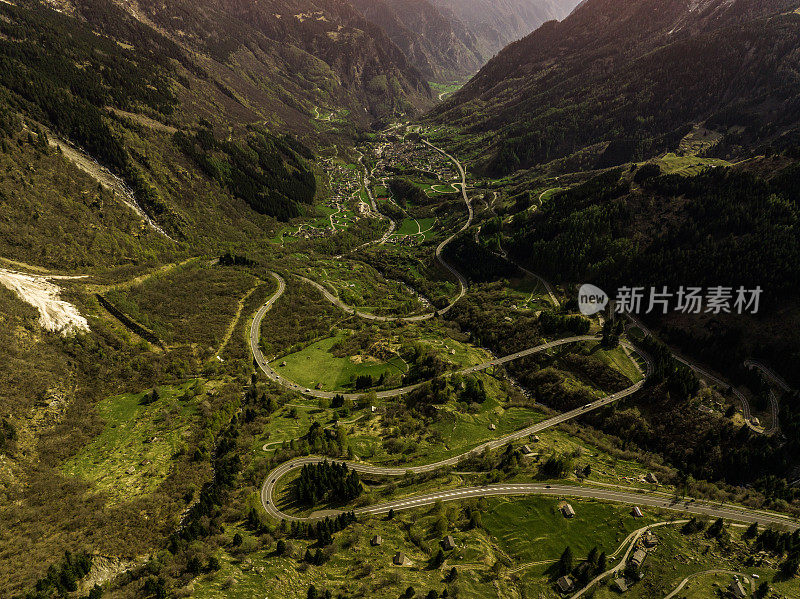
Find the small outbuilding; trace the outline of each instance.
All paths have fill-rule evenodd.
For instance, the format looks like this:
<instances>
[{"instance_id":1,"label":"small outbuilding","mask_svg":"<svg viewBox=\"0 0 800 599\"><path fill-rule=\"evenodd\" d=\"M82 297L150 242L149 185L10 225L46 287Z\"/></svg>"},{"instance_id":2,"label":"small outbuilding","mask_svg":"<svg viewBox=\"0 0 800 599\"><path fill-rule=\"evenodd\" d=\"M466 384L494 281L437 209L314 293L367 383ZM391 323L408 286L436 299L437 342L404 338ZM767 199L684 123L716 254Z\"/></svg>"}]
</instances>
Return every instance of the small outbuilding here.
<instances>
[{"instance_id":1,"label":"small outbuilding","mask_svg":"<svg viewBox=\"0 0 800 599\"><path fill-rule=\"evenodd\" d=\"M659 541L658 537L650 530L648 530L643 537L643 543L645 547L650 548L658 546Z\"/></svg>"},{"instance_id":2,"label":"small outbuilding","mask_svg":"<svg viewBox=\"0 0 800 599\"><path fill-rule=\"evenodd\" d=\"M642 511L638 506L634 506L632 510L632 514L634 518L642 518L644 515Z\"/></svg>"},{"instance_id":3,"label":"small outbuilding","mask_svg":"<svg viewBox=\"0 0 800 599\"><path fill-rule=\"evenodd\" d=\"M561 577L556 581L556 585L558 589L561 593L567 593L573 591L575 588L575 581L572 576L567 575Z\"/></svg>"},{"instance_id":4,"label":"small outbuilding","mask_svg":"<svg viewBox=\"0 0 800 599\"><path fill-rule=\"evenodd\" d=\"M371 546L378 546L382 545L382 538L380 535L376 535L372 538L371 542Z\"/></svg>"},{"instance_id":5,"label":"small outbuilding","mask_svg":"<svg viewBox=\"0 0 800 599\"><path fill-rule=\"evenodd\" d=\"M630 563L637 569L641 567L646 557L646 553L643 549L639 549L635 551L630 559Z\"/></svg>"},{"instance_id":6,"label":"small outbuilding","mask_svg":"<svg viewBox=\"0 0 800 599\"><path fill-rule=\"evenodd\" d=\"M613 586L617 591L621 593L625 593L629 588L627 578L621 577L614 580Z\"/></svg>"},{"instance_id":7,"label":"small outbuilding","mask_svg":"<svg viewBox=\"0 0 800 599\"><path fill-rule=\"evenodd\" d=\"M490 431L494 431L497 428L495 424L491 423L488 428L489 428Z\"/></svg>"},{"instance_id":8,"label":"small outbuilding","mask_svg":"<svg viewBox=\"0 0 800 599\"><path fill-rule=\"evenodd\" d=\"M405 564L406 558L403 552L398 551L395 555L393 559L394 566L395 565L401 566Z\"/></svg>"},{"instance_id":9,"label":"small outbuilding","mask_svg":"<svg viewBox=\"0 0 800 599\"><path fill-rule=\"evenodd\" d=\"M571 504L567 503L561 509L562 513L565 518L574 518L576 514Z\"/></svg>"},{"instance_id":10,"label":"small outbuilding","mask_svg":"<svg viewBox=\"0 0 800 599\"><path fill-rule=\"evenodd\" d=\"M649 473L645 476L645 481L649 483L656 484L658 484L658 480L656 476L656 475L651 472L647 472Z\"/></svg>"},{"instance_id":11,"label":"small outbuilding","mask_svg":"<svg viewBox=\"0 0 800 599\"><path fill-rule=\"evenodd\" d=\"M443 538L441 542L443 549L447 551L453 550L456 547L454 539L451 535L448 535Z\"/></svg>"},{"instance_id":12,"label":"small outbuilding","mask_svg":"<svg viewBox=\"0 0 800 599\"><path fill-rule=\"evenodd\" d=\"M533 453L530 447L526 444L521 447L520 450L523 455L529 455Z\"/></svg>"},{"instance_id":13,"label":"small outbuilding","mask_svg":"<svg viewBox=\"0 0 800 599\"><path fill-rule=\"evenodd\" d=\"M737 599L742 599L747 597L747 592L744 586L740 580L734 579L727 588L731 596Z\"/></svg>"}]
</instances>

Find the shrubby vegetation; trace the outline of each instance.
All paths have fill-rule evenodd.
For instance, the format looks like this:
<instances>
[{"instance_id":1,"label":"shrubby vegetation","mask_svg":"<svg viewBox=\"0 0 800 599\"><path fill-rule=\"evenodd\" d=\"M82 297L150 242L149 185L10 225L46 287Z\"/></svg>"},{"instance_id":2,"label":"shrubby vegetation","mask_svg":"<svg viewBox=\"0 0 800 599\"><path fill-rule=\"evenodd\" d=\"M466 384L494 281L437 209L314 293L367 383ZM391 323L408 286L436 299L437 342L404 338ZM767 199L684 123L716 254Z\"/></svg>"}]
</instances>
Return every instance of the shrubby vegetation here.
<instances>
[{"instance_id":1,"label":"shrubby vegetation","mask_svg":"<svg viewBox=\"0 0 800 599\"><path fill-rule=\"evenodd\" d=\"M35 585L35 591L25 594L23 599L48 599L52 597L63 597L78 590L77 583L89 573L92 562L92 556L86 553L74 555L67 550L61 563L49 567L46 576L38 580ZM89 599L94 599L99 596L95 590L88 595Z\"/></svg>"}]
</instances>

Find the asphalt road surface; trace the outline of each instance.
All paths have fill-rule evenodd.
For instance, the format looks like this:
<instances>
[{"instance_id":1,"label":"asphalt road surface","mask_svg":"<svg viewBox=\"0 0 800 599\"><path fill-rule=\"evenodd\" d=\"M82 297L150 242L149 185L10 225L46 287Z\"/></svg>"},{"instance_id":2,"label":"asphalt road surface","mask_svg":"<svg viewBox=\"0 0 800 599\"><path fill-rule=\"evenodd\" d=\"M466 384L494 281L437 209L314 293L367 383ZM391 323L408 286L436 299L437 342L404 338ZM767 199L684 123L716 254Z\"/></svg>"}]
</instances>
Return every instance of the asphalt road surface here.
<instances>
[{"instance_id":1,"label":"asphalt road surface","mask_svg":"<svg viewBox=\"0 0 800 599\"><path fill-rule=\"evenodd\" d=\"M433 504L438 501L451 501L469 498L505 495L531 495L578 497L664 509L748 523L776 524L795 531L799 526L795 521L777 514L747 510L737 506L699 501L691 499L678 501L660 494L619 490L593 488L560 484L551 485L538 483L500 484L443 491L391 501L355 509L357 515L377 515L393 510L413 509ZM636 392L644 385L645 379L626 389L495 440L489 441L458 456L425 465L402 468L387 468L356 462L347 462L348 466L363 474L393 476L432 471L442 467L453 466L471 454L501 447L506 444L547 429L619 400ZM250 343L255 362L271 380L305 395L320 398L332 398L335 393L301 388L298 384L283 377L271 367L259 348L260 326L266 313L285 291L285 283L279 275L271 273L278 283L278 290L257 312L251 326ZM294 520L312 520L339 513L335 511L316 514L310 518L298 518L281 512L274 504L274 493L276 482L289 473L307 464L318 463L328 458L307 456L285 462L269 473L261 489L261 500L266 512L277 519ZM445 312L465 295L467 287L466 279L442 258L442 251L454 237L469 227L473 219L473 210L466 192L466 174L462 165L451 155L423 140L426 144L450 159L456 166L461 176L461 191L470 216L464 226L437 247L436 256L440 263L459 280L460 293L451 304L439 312ZM519 352L459 371L464 374L480 371L565 344L598 340L593 336L578 336L542 344ZM375 320L383 318L360 312L346 305L320 285L305 279L320 290L327 299L343 309L364 318ZM377 393L380 398L395 397L409 392L422 385L418 384ZM652 369L650 358L629 344L624 344L626 349L636 351L645 360L648 375ZM430 315L393 319L413 322L411 318L422 320L434 316ZM715 382L722 382L693 365L688 365ZM749 404L742 395L745 417L749 419ZM345 397L355 398L360 396L349 394Z\"/></svg>"},{"instance_id":2,"label":"asphalt road surface","mask_svg":"<svg viewBox=\"0 0 800 599\"><path fill-rule=\"evenodd\" d=\"M272 275L278 282L278 290L258 311L251 325L250 338L250 346L256 363L269 379L289 389L310 397L322 399L331 399L339 393L347 399L354 400L362 397L365 393L346 394L307 388L283 376L269 364L259 346L260 326L266 313L285 291L285 281L273 271ZM597 336L585 335L560 339L542 344L502 357L456 371L447 375L475 373L544 351L568 344L600 340ZM384 399L403 395L420 387L429 381L377 392L376 397ZM640 382L625 390L592 403L594 407L601 407L601 402L609 403L631 394L640 388L644 382ZM643 356L650 370L649 358L630 344L622 343L624 347ZM334 303L337 298L312 281L303 279L317 287Z\"/></svg>"}]
</instances>

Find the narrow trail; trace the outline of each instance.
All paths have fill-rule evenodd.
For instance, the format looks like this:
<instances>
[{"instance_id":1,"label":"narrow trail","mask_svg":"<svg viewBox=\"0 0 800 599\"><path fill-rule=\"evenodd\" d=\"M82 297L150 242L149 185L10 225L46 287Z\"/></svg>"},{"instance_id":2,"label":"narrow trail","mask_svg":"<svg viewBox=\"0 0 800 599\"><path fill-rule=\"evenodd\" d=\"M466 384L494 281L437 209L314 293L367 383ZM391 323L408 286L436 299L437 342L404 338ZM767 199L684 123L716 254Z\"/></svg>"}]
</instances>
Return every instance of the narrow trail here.
<instances>
[{"instance_id":1,"label":"narrow trail","mask_svg":"<svg viewBox=\"0 0 800 599\"><path fill-rule=\"evenodd\" d=\"M234 317L228 327L221 343L214 355L219 358L229 342L234 332L239 321L246 302L250 297L263 283L259 281L243 296L239 300L237 304L237 309Z\"/></svg>"}]
</instances>

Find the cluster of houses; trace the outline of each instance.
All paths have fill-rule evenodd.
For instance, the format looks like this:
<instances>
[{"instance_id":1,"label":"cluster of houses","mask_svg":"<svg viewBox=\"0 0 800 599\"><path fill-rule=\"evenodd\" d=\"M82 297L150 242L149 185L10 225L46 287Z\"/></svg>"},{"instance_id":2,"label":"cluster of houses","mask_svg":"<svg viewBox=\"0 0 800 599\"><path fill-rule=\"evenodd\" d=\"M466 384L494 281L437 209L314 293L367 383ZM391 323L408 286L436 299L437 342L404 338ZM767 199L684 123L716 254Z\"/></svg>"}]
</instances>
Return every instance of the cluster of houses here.
<instances>
[{"instance_id":1,"label":"cluster of houses","mask_svg":"<svg viewBox=\"0 0 800 599\"><path fill-rule=\"evenodd\" d=\"M391 235L386 241L387 244L391 244L399 246L409 247L418 245L424 241L424 235Z\"/></svg>"},{"instance_id":2,"label":"cluster of houses","mask_svg":"<svg viewBox=\"0 0 800 599\"><path fill-rule=\"evenodd\" d=\"M328 235L332 232L330 227L314 227L305 225L301 225L296 231L288 232L285 234L290 237L297 237L303 239L314 239L324 237Z\"/></svg>"},{"instance_id":3,"label":"cluster of houses","mask_svg":"<svg viewBox=\"0 0 800 599\"><path fill-rule=\"evenodd\" d=\"M387 168L390 164L392 169L401 171L413 169L430 173L442 181L453 181L459 177L448 159L432 148L418 143L391 137L384 137L377 151L379 159L375 173L378 178L389 177L393 175Z\"/></svg>"},{"instance_id":4,"label":"cluster of houses","mask_svg":"<svg viewBox=\"0 0 800 599\"><path fill-rule=\"evenodd\" d=\"M636 542L625 565L625 569L619 571L612 584L612 588L621 594L627 592L632 585L643 577L643 566L649 552L653 551L659 545L659 539L651 530L647 530ZM577 590L577 579L582 573L578 571L582 568L588 568L589 564L585 562L578 566L575 572L562 576L556 580L556 588L560 593L566 594ZM564 517L570 519L575 517L576 513L571 504L565 503L560 506L560 510ZM638 507L634 507L631 512L634 517L639 518L643 517L643 511Z\"/></svg>"},{"instance_id":5,"label":"cluster of houses","mask_svg":"<svg viewBox=\"0 0 800 599\"><path fill-rule=\"evenodd\" d=\"M332 192L330 198L323 204L327 207L336 210L341 210L348 200L352 199L360 191L360 182L358 171L350 169L328 157L322 160L325 170L328 174ZM314 239L328 236L335 231L335 227L330 225L322 227L316 227L308 225L301 225L296 231L286 232L287 236L305 239ZM369 215L370 207L361 201L357 206L360 215ZM337 217L334 216L334 223Z\"/></svg>"},{"instance_id":6,"label":"cluster of houses","mask_svg":"<svg viewBox=\"0 0 800 599\"><path fill-rule=\"evenodd\" d=\"M616 577L612 585L614 589L621 593L625 593L632 585L641 580L644 574L643 567L649 553L653 551L659 544L659 539L651 530L647 530L637 541L627 561L625 570L620 575ZM633 516L642 517L642 512L637 506L633 510Z\"/></svg>"}]
</instances>

